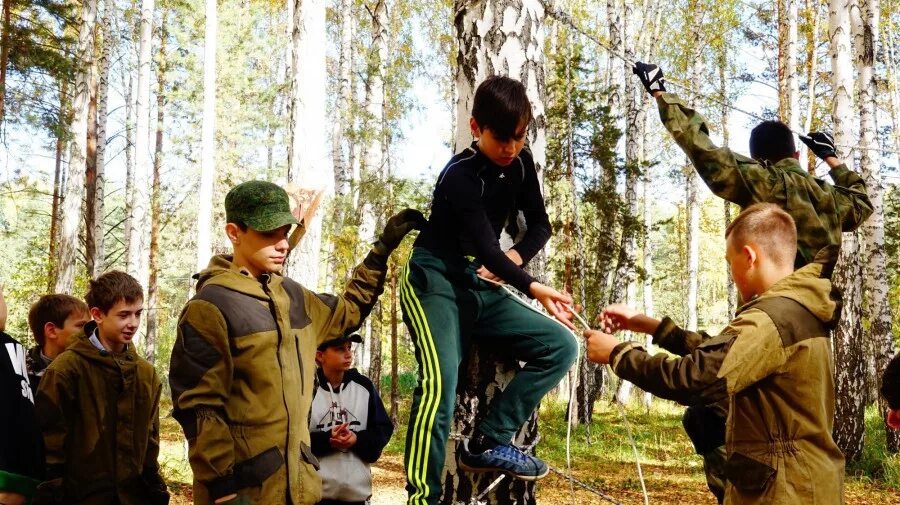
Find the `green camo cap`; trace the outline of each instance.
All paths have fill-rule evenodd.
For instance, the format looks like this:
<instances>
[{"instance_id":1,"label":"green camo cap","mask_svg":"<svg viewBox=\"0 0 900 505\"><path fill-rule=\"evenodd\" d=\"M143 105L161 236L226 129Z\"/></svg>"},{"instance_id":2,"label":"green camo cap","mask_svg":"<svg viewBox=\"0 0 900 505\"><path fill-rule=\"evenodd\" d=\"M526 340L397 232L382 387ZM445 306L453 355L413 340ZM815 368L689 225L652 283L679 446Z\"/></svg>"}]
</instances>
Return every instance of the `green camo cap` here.
<instances>
[{"instance_id":1,"label":"green camo cap","mask_svg":"<svg viewBox=\"0 0 900 505\"><path fill-rule=\"evenodd\" d=\"M230 223L240 222L257 231L264 232L272 231L286 225L296 225L300 223L291 212L289 198L285 190L274 183L263 181L249 181L240 184L231 189L226 196L225 201L226 221Z\"/></svg>"}]
</instances>

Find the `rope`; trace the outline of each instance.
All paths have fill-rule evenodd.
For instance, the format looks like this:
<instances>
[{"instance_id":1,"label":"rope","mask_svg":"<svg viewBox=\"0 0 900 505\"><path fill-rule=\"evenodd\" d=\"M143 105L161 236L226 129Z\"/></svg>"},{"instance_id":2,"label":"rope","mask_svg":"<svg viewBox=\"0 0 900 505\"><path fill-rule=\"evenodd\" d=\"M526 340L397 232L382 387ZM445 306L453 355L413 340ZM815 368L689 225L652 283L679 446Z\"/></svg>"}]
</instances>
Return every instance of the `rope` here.
<instances>
[{"instance_id":1,"label":"rope","mask_svg":"<svg viewBox=\"0 0 900 505\"><path fill-rule=\"evenodd\" d=\"M595 35L588 32L577 24L569 13L555 6L552 0L540 0L547 14L554 19L564 24L597 45L606 49L610 55L614 56L626 63L633 66L636 62L631 60L620 54L607 43ZM712 102L748 116L759 121L765 121L765 118L757 114L740 108L730 103L695 90L688 85L666 77L665 82L696 96L704 98ZM900 151L897 151L876 146L872 147L863 147L837 144L834 146L852 151L865 150L876 151L883 154L900 154ZM791 129L791 131L799 136L806 136L806 132L801 132Z\"/></svg>"},{"instance_id":2,"label":"rope","mask_svg":"<svg viewBox=\"0 0 900 505\"><path fill-rule=\"evenodd\" d=\"M551 466L549 467L552 472L568 480L572 485L576 485L596 495L603 500L616 505L623 505L618 501L594 487L569 475L567 475Z\"/></svg>"}]
</instances>

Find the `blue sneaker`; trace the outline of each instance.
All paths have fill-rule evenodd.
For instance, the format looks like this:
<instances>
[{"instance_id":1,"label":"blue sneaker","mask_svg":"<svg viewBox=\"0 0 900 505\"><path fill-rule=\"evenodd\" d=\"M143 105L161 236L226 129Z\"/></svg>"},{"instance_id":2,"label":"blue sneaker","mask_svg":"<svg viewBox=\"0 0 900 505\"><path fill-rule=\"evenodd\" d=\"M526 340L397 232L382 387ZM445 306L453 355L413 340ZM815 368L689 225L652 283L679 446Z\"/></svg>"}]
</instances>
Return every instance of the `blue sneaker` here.
<instances>
[{"instance_id":1,"label":"blue sneaker","mask_svg":"<svg viewBox=\"0 0 900 505\"><path fill-rule=\"evenodd\" d=\"M541 460L533 456L528 455L512 444L499 445L480 454L472 454L468 448L468 438L463 443L459 459L459 467L465 471L474 473L501 472L511 477L528 481L535 481L548 475L549 467Z\"/></svg>"}]
</instances>

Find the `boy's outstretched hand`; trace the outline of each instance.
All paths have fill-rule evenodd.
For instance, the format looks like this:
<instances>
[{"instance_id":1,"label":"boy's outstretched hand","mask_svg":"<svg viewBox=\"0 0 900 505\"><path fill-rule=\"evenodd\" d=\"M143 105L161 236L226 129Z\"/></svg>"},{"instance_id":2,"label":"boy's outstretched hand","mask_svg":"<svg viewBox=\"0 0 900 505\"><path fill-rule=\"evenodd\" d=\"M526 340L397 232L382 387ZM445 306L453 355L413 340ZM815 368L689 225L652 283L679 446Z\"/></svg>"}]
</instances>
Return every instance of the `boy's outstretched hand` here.
<instances>
[{"instance_id":1,"label":"boy's outstretched hand","mask_svg":"<svg viewBox=\"0 0 900 505\"><path fill-rule=\"evenodd\" d=\"M542 284L537 282L532 282L529 288L530 294L542 304L547 311L574 332L576 329L571 320L573 316L568 307L572 304L572 300L571 296L559 292L551 287Z\"/></svg>"},{"instance_id":2,"label":"boy's outstretched hand","mask_svg":"<svg viewBox=\"0 0 900 505\"><path fill-rule=\"evenodd\" d=\"M377 252L386 256L399 246L404 237L412 230L421 230L427 224L427 220L420 211L407 208L397 213L388 220L374 247Z\"/></svg>"},{"instance_id":3,"label":"boy's outstretched hand","mask_svg":"<svg viewBox=\"0 0 900 505\"><path fill-rule=\"evenodd\" d=\"M651 334L655 333L660 321L645 315L623 304L613 304L604 309L598 319L604 331L611 333L619 331L630 331Z\"/></svg>"},{"instance_id":4,"label":"boy's outstretched hand","mask_svg":"<svg viewBox=\"0 0 900 505\"><path fill-rule=\"evenodd\" d=\"M583 333L585 340L587 358L594 363L603 364L608 364L610 355L613 350L620 342L616 337L598 330L588 330Z\"/></svg>"},{"instance_id":5,"label":"boy's outstretched hand","mask_svg":"<svg viewBox=\"0 0 900 505\"><path fill-rule=\"evenodd\" d=\"M634 74L638 76L648 93L654 96L666 91L663 71L657 65L640 62L636 62L632 68Z\"/></svg>"}]
</instances>

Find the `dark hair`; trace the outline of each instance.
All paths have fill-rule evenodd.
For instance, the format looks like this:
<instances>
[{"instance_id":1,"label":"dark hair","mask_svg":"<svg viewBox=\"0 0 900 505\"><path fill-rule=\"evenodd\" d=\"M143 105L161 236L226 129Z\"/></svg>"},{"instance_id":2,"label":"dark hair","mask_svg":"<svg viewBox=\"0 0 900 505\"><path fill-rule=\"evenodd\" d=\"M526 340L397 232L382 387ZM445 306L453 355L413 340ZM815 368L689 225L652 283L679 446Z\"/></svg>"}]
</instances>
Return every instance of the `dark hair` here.
<instances>
[{"instance_id":1,"label":"dark hair","mask_svg":"<svg viewBox=\"0 0 900 505\"><path fill-rule=\"evenodd\" d=\"M885 370L883 374L881 388L881 393L887 402L888 406L893 410L900 409L900 354L894 357Z\"/></svg>"},{"instance_id":2,"label":"dark hair","mask_svg":"<svg viewBox=\"0 0 900 505\"><path fill-rule=\"evenodd\" d=\"M88 306L82 301L74 297L63 294L51 294L43 296L31 306L28 315L28 323L35 340L39 346L43 346L45 341L44 326L49 322L60 328L64 326L67 318L73 314L79 313L88 314Z\"/></svg>"},{"instance_id":3,"label":"dark hair","mask_svg":"<svg viewBox=\"0 0 900 505\"><path fill-rule=\"evenodd\" d=\"M784 159L792 157L797 150L792 133L789 127L780 121L772 120L762 122L751 131L749 143L751 157L759 161L774 164Z\"/></svg>"},{"instance_id":4,"label":"dark hair","mask_svg":"<svg viewBox=\"0 0 900 505\"><path fill-rule=\"evenodd\" d=\"M500 140L514 137L518 132L521 124L530 122L533 116L530 102L524 84L512 78L501 76L492 76L485 79L478 87L473 98L472 116L481 129L490 129Z\"/></svg>"},{"instance_id":5,"label":"dark hair","mask_svg":"<svg viewBox=\"0 0 900 505\"><path fill-rule=\"evenodd\" d=\"M127 303L133 303L143 299L143 289L136 279L124 272L118 271L110 271L91 281L90 286L85 298L89 307L95 307L105 313L109 311L115 304L123 300Z\"/></svg>"}]
</instances>

